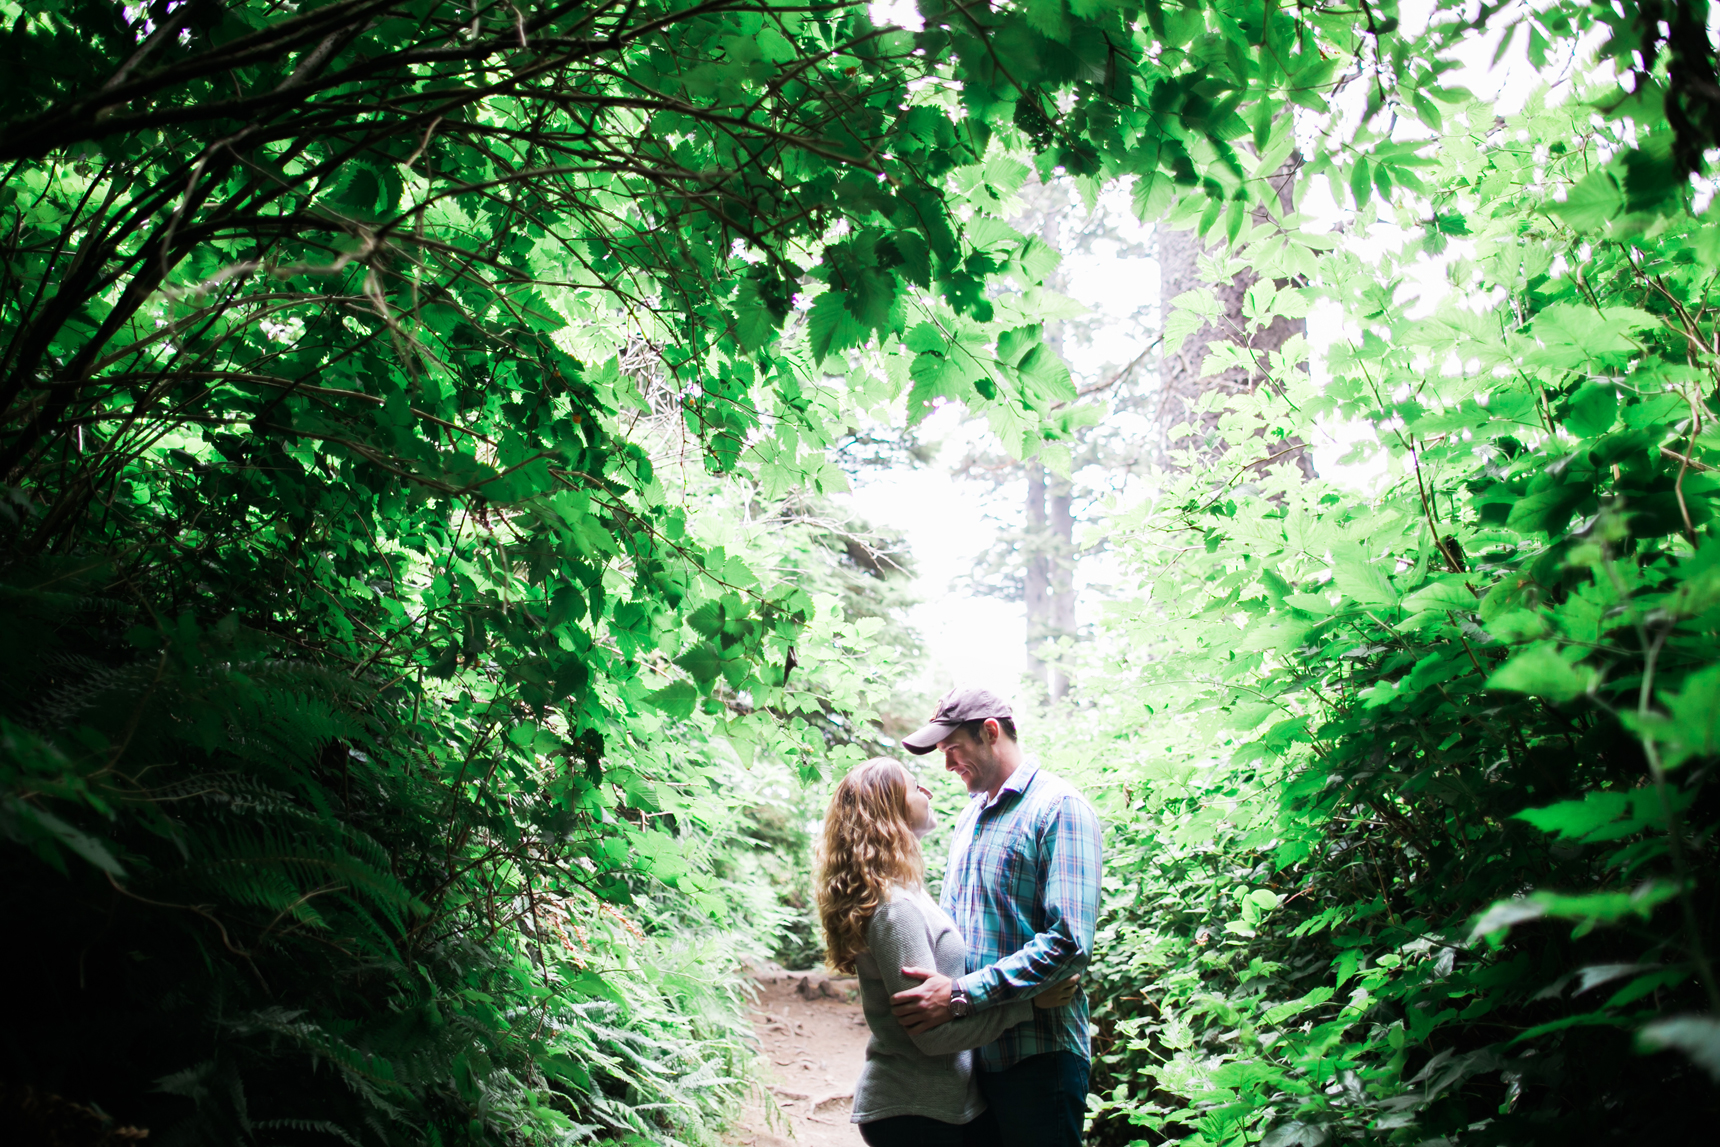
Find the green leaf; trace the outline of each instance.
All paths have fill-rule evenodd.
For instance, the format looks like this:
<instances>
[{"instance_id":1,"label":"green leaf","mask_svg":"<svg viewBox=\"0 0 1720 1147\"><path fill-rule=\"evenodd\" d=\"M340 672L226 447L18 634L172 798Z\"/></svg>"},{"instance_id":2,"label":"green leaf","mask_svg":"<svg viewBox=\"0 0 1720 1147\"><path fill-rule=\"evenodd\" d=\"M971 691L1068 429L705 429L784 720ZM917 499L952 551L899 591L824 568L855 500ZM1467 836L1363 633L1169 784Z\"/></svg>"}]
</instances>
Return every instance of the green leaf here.
<instances>
[{"instance_id":1,"label":"green leaf","mask_svg":"<svg viewBox=\"0 0 1720 1147\"><path fill-rule=\"evenodd\" d=\"M582 970L566 978L566 988L576 996L592 999L600 999L626 1007L627 998L596 971Z\"/></svg>"},{"instance_id":2,"label":"green leaf","mask_svg":"<svg viewBox=\"0 0 1720 1147\"><path fill-rule=\"evenodd\" d=\"M1625 1026L1629 1021L1603 1009L1595 1012L1564 1017L1534 1026L1515 1035L1507 1046L1559 1031L1567 1030L1574 1027L1593 1026Z\"/></svg>"},{"instance_id":3,"label":"green leaf","mask_svg":"<svg viewBox=\"0 0 1720 1147\"><path fill-rule=\"evenodd\" d=\"M1621 792L1590 792L1580 800L1563 802L1543 808L1527 810L1514 814L1515 818L1524 820L1543 831L1555 833L1563 838L1580 840L1625 816L1631 803L1630 794Z\"/></svg>"},{"instance_id":4,"label":"green leaf","mask_svg":"<svg viewBox=\"0 0 1720 1147\"><path fill-rule=\"evenodd\" d=\"M1646 1051L1675 1050L1681 1052L1709 1073L1711 1077L1720 1083L1720 1018L1706 1015L1683 1015L1651 1022L1638 1033L1637 1042L1640 1049Z\"/></svg>"},{"instance_id":5,"label":"green leaf","mask_svg":"<svg viewBox=\"0 0 1720 1147\"><path fill-rule=\"evenodd\" d=\"M908 398L909 422L916 423L936 408L939 400L964 400L971 391L967 379L969 372L956 362L937 351L929 351L916 355L910 367L910 377L914 383Z\"/></svg>"},{"instance_id":6,"label":"green leaf","mask_svg":"<svg viewBox=\"0 0 1720 1147\"><path fill-rule=\"evenodd\" d=\"M1544 643L1532 647L1518 654L1490 676L1487 682L1488 688L1524 693L1560 702L1568 702L1585 693L1593 682L1594 672L1586 667L1574 667L1560 656L1556 644Z\"/></svg>"},{"instance_id":7,"label":"green leaf","mask_svg":"<svg viewBox=\"0 0 1720 1147\"><path fill-rule=\"evenodd\" d=\"M727 617L725 606L721 601L707 601L686 617L686 624L702 636L713 639L723 630Z\"/></svg>"},{"instance_id":8,"label":"green leaf","mask_svg":"<svg viewBox=\"0 0 1720 1147\"><path fill-rule=\"evenodd\" d=\"M1547 350L1530 357L1534 361L1559 366L1585 364L1610 355L1631 355L1640 353L1640 340L1633 336L1639 331L1660 325L1653 315L1636 307L1628 306L1595 307L1560 303L1548 307L1536 316L1529 329Z\"/></svg>"},{"instance_id":9,"label":"green leaf","mask_svg":"<svg viewBox=\"0 0 1720 1147\"><path fill-rule=\"evenodd\" d=\"M1157 222L1170 204L1175 192L1174 180L1161 173L1149 172L1138 176L1131 190L1131 204L1136 218L1143 222Z\"/></svg>"},{"instance_id":10,"label":"green leaf","mask_svg":"<svg viewBox=\"0 0 1720 1147\"><path fill-rule=\"evenodd\" d=\"M1334 969L1336 989L1341 989L1346 982L1354 976L1364 953L1354 948L1349 948L1339 953L1331 962Z\"/></svg>"},{"instance_id":11,"label":"green leaf","mask_svg":"<svg viewBox=\"0 0 1720 1147\"><path fill-rule=\"evenodd\" d=\"M10 829L8 834L21 837L63 872L65 867L51 850L53 842L81 858L96 868L114 877L125 877L125 871L103 842L29 801L8 796L0 806L5 811L0 818L0 829ZM10 827L5 821L13 821Z\"/></svg>"},{"instance_id":12,"label":"green leaf","mask_svg":"<svg viewBox=\"0 0 1720 1147\"><path fill-rule=\"evenodd\" d=\"M1430 584L1424 586L1405 597L1402 604L1406 611L1413 612L1432 609L1474 612L1480 604L1470 587L1468 575L1455 574L1441 576Z\"/></svg>"},{"instance_id":13,"label":"green leaf","mask_svg":"<svg viewBox=\"0 0 1720 1147\"><path fill-rule=\"evenodd\" d=\"M822 361L831 355L863 344L869 336L869 327L848 309L840 292L827 291L818 296L811 308L808 318L811 346L816 359Z\"/></svg>"},{"instance_id":14,"label":"green leaf","mask_svg":"<svg viewBox=\"0 0 1720 1147\"><path fill-rule=\"evenodd\" d=\"M1610 166L1595 169L1573 186L1562 201L1550 203L1548 209L1576 230L1593 232L1602 229L1611 220L1623 212L1625 201L1624 191Z\"/></svg>"},{"instance_id":15,"label":"green leaf","mask_svg":"<svg viewBox=\"0 0 1720 1147\"><path fill-rule=\"evenodd\" d=\"M1163 335L1167 354L1174 354L1181 349L1186 339L1224 312L1210 288L1201 287L1184 292L1173 299L1173 308L1165 320Z\"/></svg>"},{"instance_id":16,"label":"green leaf","mask_svg":"<svg viewBox=\"0 0 1720 1147\"><path fill-rule=\"evenodd\" d=\"M892 273L875 268L865 268L850 278L840 296L844 307L863 330L851 345L857 346L866 340L868 331L875 330L881 334L900 329L903 315L900 283Z\"/></svg>"},{"instance_id":17,"label":"green leaf","mask_svg":"<svg viewBox=\"0 0 1720 1147\"><path fill-rule=\"evenodd\" d=\"M918 353L934 352L941 356L946 352L946 340L942 332L930 322L922 322L909 329L903 337L903 343L908 349Z\"/></svg>"},{"instance_id":18,"label":"green leaf","mask_svg":"<svg viewBox=\"0 0 1720 1147\"><path fill-rule=\"evenodd\" d=\"M723 659L719 651L710 642L702 642L675 659L675 663L684 669L702 686L710 684L723 673Z\"/></svg>"},{"instance_id":19,"label":"green leaf","mask_svg":"<svg viewBox=\"0 0 1720 1147\"><path fill-rule=\"evenodd\" d=\"M1674 751L1674 763L1681 763L1695 756L1709 757L1720 755L1720 665L1711 665L1688 676L1677 692L1672 694L1660 693L1660 699L1669 711L1671 719L1664 732Z\"/></svg>"},{"instance_id":20,"label":"green leaf","mask_svg":"<svg viewBox=\"0 0 1720 1147\"><path fill-rule=\"evenodd\" d=\"M1357 156L1352 167L1349 185L1357 210L1364 209L1373 191L1372 168L1366 156Z\"/></svg>"},{"instance_id":21,"label":"green leaf","mask_svg":"<svg viewBox=\"0 0 1720 1147\"><path fill-rule=\"evenodd\" d=\"M1017 365L1020 378L1029 391L1049 402L1070 402L1076 400L1077 394L1068 368L1052 348L1043 343L1038 343L1028 350Z\"/></svg>"},{"instance_id":22,"label":"green leaf","mask_svg":"<svg viewBox=\"0 0 1720 1147\"><path fill-rule=\"evenodd\" d=\"M542 1055L535 1060L548 1076L563 1081L579 1091L589 1091L591 1084L591 1075L584 1066L562 1055Z\"/></svg>"},{"instance_id":23,"label":"green leaf","mask_svg":"<svg viewBox=\"0 0 1720 1147\"><path fill-rule=\"evenodd\" d=\"M736 303L735 320L736 337L743 351L751 354L768 345L778 337L782 319L773 302L764 298L759 282L747 280L740 287Z\"/></svg>"},{"instance_id":24,"label":"green leaf","mask_svg":"<svg viewBox=\"0 0 1720 1147\"><path fill-rule=\"evenodd\" d=\"M1656 907L1674 898L1677 894L1676 887L1669 882L1646 882L1632 891L1612 891L1575 895L1563 895L1541 892L1535 893L1532 899L1543 905L1546 915L1591 923L1613 923L1631 916L1647 919Z\"/></svg>"},{"instance_id":25,"label":"green leaf","mask_svg":"<svg viewBox=\"0 0 1720 1147\"><path fill-rule=\"evenodd\" d=\"M1608 891L1579 895L1563 895L1539 891L1530 896L1496 903L1476 918L1470 930L1470 942L1484 936L1495 938L1514 925L1548 916L1581 921L1577 934L1583 934L1597 925L1615 923L1633 915L1647 920L1657 907L1677 895L1675 886L1668 882L1647 882L1631 891Z\"/></svg>"},{"instance_id":26,"label":"green leaf","mask_svg":"<svg viewBox=\"0 0 1720 1147\"><path fill-rule=\"evenodd\" d=\"M1281 1080L1286 1077L1283 1069L1268 1063L1240 1061L1233 1061L1218 1068L1212 1075L1212 1083L1214 1087L1241 1089Z\"/></svg>"},{"instance_id":27,"label":"green leaf","mask_svg":"<svg viewBox=\"0 0 1720 1147\"><path fill-rule=\"evenodd\" d=\"M1514 899L1492 905L1472 922L1469 938L1470 943L1481 937L1495 937L1517 924L1542 918L1546 913L1544 905L1532 899Z\"/></svg>"},{"instance_id":28,"label":"green leaf","mask_svg":"<svg viewBox=\"0 0 1720 1147\"><path fill-rule=\"evenodd\" d=\"M1042 329L1037 325L1014 328L1004 331L997 339L997 359L1008 365L1014 366L1031 350L1041 345Z\"/></svg>"},{"instance_id":29,"label":"green leaf","mask_svg":"<svg viewBox=\"0 0 1720 1147\"><path fill-rule=\"evenodd\" d=\"M1369 560L1366 550L1357 546L1344 548L1334 555L1333 582L1340 591L1366 606L1391 605L1397 601L1397 596L1382 566Z\"/></svg>"},{"instance_id":30,"label":"green leaf","mask_svg":"<svg viewBox=\"0 0 1720 1147\"><path fill-rule=\"evenodd\" d=\"M699 699L699 692L692 683L684 681L676 681L663 688L647 694L644 699L649 704L673 718L683 719L691 716L693 710Z\"/></svg>"},{"instance_id":31,"label":"green leaf","mask_svg":"<svg viewBox=\"0 0 1720 1147\"><path fill-rule=\"evenodd\" d=\"M1025 289L1040 284L1058 266L1062 259L1061 253L1037 236L1029 236L1012 259L1012 264L1017 270L1017 276Z\"/></svg>"},{"instance_id":32,"label":"green leaf","mask_svg":"<svg viewBox=\"0 0 1720 1147\"><path fill-rule=\"evenodd\" d=\"M1523 810L1513 816L1565 840L1592 842L1614 840L1648 829L1662 830L1666 829L1666 820L1658 792L1651 786L1623 791L1596 791L1587 793L1579 800L1561 802L1544 808ZM1671 795L1676 810L1688 808L1694 795L1675 791Z\"/></svg>"},{"instance_id":33,"label":"green leaf","mask_svg":"<svg viewBox=\"0 0 1720 1147\"><path fill-rule=\"evenodd\" d=\"M1602 383L1590 383L1585 385L1572 397L1564 423L1574 434L1584 438L1597 437L1610 429L1616 420L1618 407L1618 391L1613 385Z\"/></svg>"},{"instance_id":34,"label":"green leaf","mask_svg":"<svg viewBox=\"0 0 1720 1147\"><path fill-rule=\"evenodd\" d=\"M1627 1006L1661 988L1671 987L1690 979L1691 972L1688 966L1673 966L1654 970L1637 977L1610 996L1604 1006L1608 1008L1615 1008Z\"/></svg>"},{"instance_id":35,"label":"green leaf","mask_svg":"<svg viewBox=\"0 0 1720 1147\"><path fill-rule=\"evenodd\" d=\"M1708 223L1697 231L1693 245L1693 249L1698 259L1706 266L1713 268L1720 268L1720 223Z\"/></svg>"},{"instance_id":36,"label":"green leaf","mask_svg":"<svg viewBox=\"0 0 1720 1147\"><path fill-rule=\"evenodd\" d=\"M1562 476L1547 487L1515 499L1507 515L1506 524L1524 534L1541 533L1556 535L1562 533L1572 518L1582 506L1593 498L1593 488L1584 481L1566 480Z\"/></svg>"},{"instance_id":37,"label":"green leaf","mask_svg":"<svg viewBox=\"0 0 1720 1147\"><path fill-rule=\"evenodd\" d=\"M1290 1018L1326 1002L1332 998L1336 991L1333 987L1320 986L1311 990L1299 999L1276 1005L1262 1014L1262 1019L1266 1024L1278 1025Z\"/></svg>"},{"instance_id":38,"label":"green leaf","mask_svg":"<svg viewBox=\"0 0 1720 1147\"><path fill-rule=\"evenodd\" d=\"M1438 131L1443 128L1443 114L1425 91L1417 88L1411 92L1411 99L1415 108L1425 122Z\"/></svg>"}]
</instances>

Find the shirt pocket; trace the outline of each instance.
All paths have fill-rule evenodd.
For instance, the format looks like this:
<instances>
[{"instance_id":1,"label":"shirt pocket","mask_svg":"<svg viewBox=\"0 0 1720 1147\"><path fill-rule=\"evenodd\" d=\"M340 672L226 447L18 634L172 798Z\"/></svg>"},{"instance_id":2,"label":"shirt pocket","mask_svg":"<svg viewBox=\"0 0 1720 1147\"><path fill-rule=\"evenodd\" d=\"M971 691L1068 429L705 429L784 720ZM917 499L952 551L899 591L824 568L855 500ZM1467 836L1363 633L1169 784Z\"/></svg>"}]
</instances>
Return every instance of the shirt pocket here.
<instances>
[{"instance_id":1,"label":"shirt pocket","mask_svg":"<svg viewBox=\"0 0 1720 1147\"><path fill-rule=\"evenodd\" d=\"M988 842L977 874L984 882L990 898L1011 904L1019 912L1028 912L1036 894L1037 876L1036 857L1031 840L1013 836Z\"/></svg>"},{"instance_id":2,"label":"shirt pocket","mask_svg":"<svg viewBox=\"0 0 1720 1147\"><path fill-rule=\"evenodd\" d=\"M1010 851L1008 866L1012 896L1021 907L1024 916L1032 916L1039 906L1039 856L1031 838L1021 837L1016 840Z\"/></svg>"}]
</instances>

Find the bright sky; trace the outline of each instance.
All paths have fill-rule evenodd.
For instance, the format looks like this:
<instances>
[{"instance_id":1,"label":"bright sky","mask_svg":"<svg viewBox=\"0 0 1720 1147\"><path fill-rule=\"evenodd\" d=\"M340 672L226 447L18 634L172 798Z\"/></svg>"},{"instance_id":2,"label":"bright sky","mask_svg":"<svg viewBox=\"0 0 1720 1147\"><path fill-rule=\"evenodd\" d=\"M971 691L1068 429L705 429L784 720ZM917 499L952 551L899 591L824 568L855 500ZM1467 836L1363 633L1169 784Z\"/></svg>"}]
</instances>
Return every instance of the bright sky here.
<instances>
[{"instance_id":1,"label":"bright sky","mask_svg":"<svg viewBox=\"0 0 1720 1147\"><path fill-rule=\"evenodd\" d=\"M921 603L909 616L924 638L929 655L919 682L928 692L939 692L956 683L983 685L1010 697L1018 695L1026 670L1024 646L1025 616L1022 604L977 596L954 583L972 570L976 558L989 548L996 525L987 516L1020 522L1023 489L1019 484L992 494L985 484L953 478L949 470L967 451L973 429L953 407L927 418L921 440L943 443L938 457L928 466L861 476L851 500L856 511L875 525L903 531L918 564ZM1491 32L1464 45L1456 54L1462 65L1446 79L1494 102L1505 115L1519 110L1540 78L1524 56L1521 36L1497 67L1489 67L1508 14L1497 15ZM1089 307L1120 319L1140 305L1157 303L1158 269L1154 261L1100 257L1069 259L1070 293ZM1305 189L1301 208L1322 230L1345 218L1320 179ZM1099 363L1129 361L1140 348L1128 346L1119 322L1116 335L1104 330L1084 357ZM1339 427L1328 441L1316 444L1315 465L1322 474L1336 475L1336 459L1348 449L1357 432ZM913 0L884 0L873 4L874 17L916 30L922 25ZM1399 17L1407 34L1419 33L1433 9L1432 0L1402 0ZM1310 339L1317 357L1341 332L1334 316L1317 314L1310 318ZM1401 241L1390 225L1378 225L1368 238L1384 243ZM1342 476L1359 487L1369 484L1371 475L1367 466ZM1430 264L1426 278L1429 291L1442 286L1440 268Z\"/></svg>"},{"instance_id":2,"label":"bright sky","mask_svg":"<svg viewBox=\"0 0 1720 1147\"><path fill-rule=\"evenodd\" d=\"M924 600L910 612L910 620L921 633L930 656L918 682L927 692L940 693L955 684L980 684L1011 697L1025 669L1024 640L1025 617L1021 604L956 591L951 583L969 573L977 556L989 549L995 526L985 520L989 512L1020 513L1001 498L987 499L982 484L951 477L950 466L964 454L966 440L960 407L948 406L930 416L923 425L924 441L945 441L932 465L913 469L893 469L867 475L857 482L852 498L856 511L875 525L886 525L904 532L918 567L918 590Z\"/></svg>"}]
</instances>

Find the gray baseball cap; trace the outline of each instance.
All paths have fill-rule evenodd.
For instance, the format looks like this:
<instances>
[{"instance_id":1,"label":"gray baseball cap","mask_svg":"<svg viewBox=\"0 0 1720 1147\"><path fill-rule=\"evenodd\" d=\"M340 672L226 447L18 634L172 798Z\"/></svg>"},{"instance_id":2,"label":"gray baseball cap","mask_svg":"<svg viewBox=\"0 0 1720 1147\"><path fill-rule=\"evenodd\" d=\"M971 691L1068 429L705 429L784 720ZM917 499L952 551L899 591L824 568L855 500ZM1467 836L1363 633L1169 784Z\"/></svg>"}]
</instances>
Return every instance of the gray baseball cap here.
<instances>
[{"instance_id":1,"label":"gray baseball cap","mask_svg":"<svg viewBox=\"0 0 1720 1147\"><path fill-rule=\"evenodd\" d=\"M962 723L990 718L1013 718L1012 708L1002 698L987 690L976 688L956 688L947 693L940 701L928 724L903 739L901 743L911 754L922 755L931 752Z\"/></svg>"}]
</instances>

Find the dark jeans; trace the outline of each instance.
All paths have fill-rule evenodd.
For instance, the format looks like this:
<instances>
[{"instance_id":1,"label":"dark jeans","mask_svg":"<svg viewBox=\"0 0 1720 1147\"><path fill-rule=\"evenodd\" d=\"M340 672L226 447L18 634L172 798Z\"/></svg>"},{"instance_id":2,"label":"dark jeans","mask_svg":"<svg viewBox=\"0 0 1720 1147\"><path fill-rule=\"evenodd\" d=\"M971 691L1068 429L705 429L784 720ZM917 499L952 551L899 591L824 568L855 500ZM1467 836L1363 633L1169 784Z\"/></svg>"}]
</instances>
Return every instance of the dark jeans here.
<instances>
[{"instance_id":1,"label":"dark jeans","mask_svg":"<svg viewBox=\"0 0 1720 1147\"><path fill-rule=\"evenodd\" d=\"M979 1071L979 1088L999 1126L1001 1147L1077 1147L1081 1144L1090 1066L1087 1060L1072 1052L1060 1051L1029 1056L1003 1071Z\"/></svg>"},{"instance_id":2,"label":"dark jeans","mask_svg":"<svg viewBox=\"0 0 1720 1147\"><path fill-rule=\"evenodd\" d=\"M863 1141L871 1147L1001 1147L996 1120L988 1110L968 1124L952 1124L922 1116L897 1116L860 1124L859 1128Z\"/></svg>"}]
</instances>

